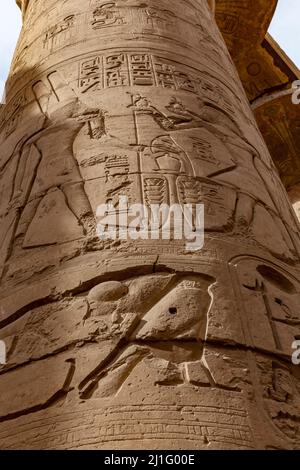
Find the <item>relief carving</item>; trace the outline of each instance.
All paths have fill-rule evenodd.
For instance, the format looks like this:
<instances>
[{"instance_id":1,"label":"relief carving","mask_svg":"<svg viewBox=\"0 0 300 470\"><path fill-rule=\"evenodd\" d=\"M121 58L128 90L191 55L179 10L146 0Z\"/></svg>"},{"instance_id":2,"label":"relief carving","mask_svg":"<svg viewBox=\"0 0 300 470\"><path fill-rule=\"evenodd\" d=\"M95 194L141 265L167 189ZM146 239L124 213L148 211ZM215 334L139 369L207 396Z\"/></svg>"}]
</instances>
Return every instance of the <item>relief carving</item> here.
<instances>
[{"instance_id":1,"label":"relief carving","mask_svg":"<svg viewBox=\"0 0 300 470\"><path fill-rule=\"evenodd\" d=\"M116 8L116 2L107 1L103 2L95 1L97 2L92 2L92 6L95 7L92 14L92 20L91 24L93 29L97 30L102 28L119 25L125 24L125 18L121 16L120 10Z\"/></svg>"}]
</instances>

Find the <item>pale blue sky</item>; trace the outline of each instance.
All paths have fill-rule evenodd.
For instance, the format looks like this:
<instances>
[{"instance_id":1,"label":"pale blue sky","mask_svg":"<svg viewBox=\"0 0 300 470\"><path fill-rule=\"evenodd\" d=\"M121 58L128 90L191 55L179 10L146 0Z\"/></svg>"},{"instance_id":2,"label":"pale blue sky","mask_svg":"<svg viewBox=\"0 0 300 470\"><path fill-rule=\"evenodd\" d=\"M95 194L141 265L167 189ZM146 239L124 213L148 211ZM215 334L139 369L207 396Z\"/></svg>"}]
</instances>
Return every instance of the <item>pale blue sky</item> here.
<instances>
[{"instance_id":1,"label":"pale blue sky","mask_svg":"<svg viewBox=\"0 0 300 470\"><path fill-rule=\"evenodd\" d=\"M300 14L300 0L279 0L276 14L271 25L270 32L284 50L296 64L300 68L300 48L299 44ZM15 4L14 0L1 0L0 35L0 96L1 98L5 79L8 72L9 66L17 39L21 24L21 20L19 10Z\"/></svg>"}]
</instances>

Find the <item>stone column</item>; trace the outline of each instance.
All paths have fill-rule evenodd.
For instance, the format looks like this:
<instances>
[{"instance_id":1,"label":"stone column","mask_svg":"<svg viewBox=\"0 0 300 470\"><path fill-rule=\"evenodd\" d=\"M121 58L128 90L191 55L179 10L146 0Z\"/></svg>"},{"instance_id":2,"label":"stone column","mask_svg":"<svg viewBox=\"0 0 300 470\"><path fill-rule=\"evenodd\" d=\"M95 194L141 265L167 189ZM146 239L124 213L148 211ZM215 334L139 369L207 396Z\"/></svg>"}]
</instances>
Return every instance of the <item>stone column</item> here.
<instances>
[{"instance_id":1,"label":"stone column","mask_svg":"<svg viewBox=\"0 0 300 470\"><path fill-rule=\"evenodd\" d=\"M300 392L299 368L291 364L291 345L299 333L299 230L295 215L261 136L236 73L206 0L46 0L23 1L24 24L7 85L7 103L0 116L0 254L1 276L0 337L7 345L8 359L0 374L0 448L49 449L133 449L210 449L299 448ZM130 203L205 204L205 245L200 251L187 249L186 240L100 240L96 231L98 205L110 202L118 208L119 196L126 196Z\"/></svg>"}]
</instances>

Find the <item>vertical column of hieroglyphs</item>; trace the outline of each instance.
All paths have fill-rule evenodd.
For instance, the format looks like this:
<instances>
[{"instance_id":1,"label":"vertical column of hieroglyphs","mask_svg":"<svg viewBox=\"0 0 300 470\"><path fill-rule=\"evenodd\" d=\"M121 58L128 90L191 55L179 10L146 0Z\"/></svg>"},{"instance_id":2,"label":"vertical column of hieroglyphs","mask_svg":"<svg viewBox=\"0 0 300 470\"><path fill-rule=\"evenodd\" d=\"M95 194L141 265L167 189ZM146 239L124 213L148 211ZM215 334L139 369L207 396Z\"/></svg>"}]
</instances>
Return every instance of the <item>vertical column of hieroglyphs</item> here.
<instances>
[{"instance_id":1,"label":"vertical column of hieroglyphs","mask_svg":"<svg viewBox=\"0 0 300 470\"><path fill-rule=\"evenodd\" d=\"M291 365L291 345L299 333L299 227L278 176L258 130L241 85L206 0L30 0L23 3L24 24L7 85L7 103L0 115L0 274L0 338L7 346L7 364L0 369L0 448L169 448L212 449L291 448L299 446L300 388L298 367ZM98 205L111 202L118 207L119 196L126 196L130 203L204 203L206 236L204 249L194 252L186 251L185 240L100 240L96 231Z\"/></svg>"}]
</instances>

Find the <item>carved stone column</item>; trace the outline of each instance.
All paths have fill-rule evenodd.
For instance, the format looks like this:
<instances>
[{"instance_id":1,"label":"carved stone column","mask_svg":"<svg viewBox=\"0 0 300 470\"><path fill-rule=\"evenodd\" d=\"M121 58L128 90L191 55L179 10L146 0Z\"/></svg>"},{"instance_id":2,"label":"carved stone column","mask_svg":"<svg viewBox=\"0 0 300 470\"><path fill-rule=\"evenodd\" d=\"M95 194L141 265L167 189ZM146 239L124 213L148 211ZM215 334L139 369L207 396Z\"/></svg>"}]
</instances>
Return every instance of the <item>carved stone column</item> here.
<instances>
[{"instance_id":1,"label":"carved stone column","mask_svg":"<svg viewBox=\"0 0 300 470\"><path fill-rule=\"evenodd\" d=\"M9 361L0 371L0 448L200 449L299 448L300 394L299 370L291 364L291 345L299 333L299 229L296 218L255 122L242 87L206 0L46 0L23 1L24 23L7 86L7 103L0 116L0 254L1 276L0 339L6 340ZM185 240L134 240L101 241L96 233L96 212L99 205L110 201L116 205L120 196L127 196L131 203L204 203L206 236L204 249L194 252L187 251Z\"/></svg>"}]
</instances>

